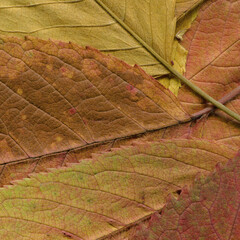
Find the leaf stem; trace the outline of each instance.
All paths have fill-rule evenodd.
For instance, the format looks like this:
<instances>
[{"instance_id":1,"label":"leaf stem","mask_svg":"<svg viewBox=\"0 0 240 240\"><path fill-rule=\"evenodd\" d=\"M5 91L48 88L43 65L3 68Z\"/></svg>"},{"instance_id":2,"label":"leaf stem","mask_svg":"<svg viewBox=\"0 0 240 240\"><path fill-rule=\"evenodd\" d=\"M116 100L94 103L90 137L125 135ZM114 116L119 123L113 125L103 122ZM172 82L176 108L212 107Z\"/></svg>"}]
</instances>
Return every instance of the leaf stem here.
<instances>
[{"instance_id":1,"label":"leaf stem","mask_svg":"<svg viewBox=\"0 0 240 240\"><path fill-rule=\"evenodd\" d=\"M220 103L225 104L229 101L236 97L236 96L240 94L240 86L237 87L229 93L225 95L225 96L218 100ZM200 111L191 115L191 119L196 119L200 117L205 114L209 113L215 109L215 107L214 106L211 106L207 107Z\"/></svg>"},{"instance_id":2,"label":"leaf stem","mask_svg":"<svg viewBox=\"0 0 240 240\"><path fill-rule=\"evenodd\" d=\"M171 72L194 91L206 100L210 102L215 106L223 111L232 117L240 122L240 115L232 111L219 102L217 101L191 82L177 71L164 59L157 53L145 42L129 27L110 9L100 0L95 0L98 4L116 20L122 27L126 30L143 46L159 61Z\"/></svg>"}]
</instances>

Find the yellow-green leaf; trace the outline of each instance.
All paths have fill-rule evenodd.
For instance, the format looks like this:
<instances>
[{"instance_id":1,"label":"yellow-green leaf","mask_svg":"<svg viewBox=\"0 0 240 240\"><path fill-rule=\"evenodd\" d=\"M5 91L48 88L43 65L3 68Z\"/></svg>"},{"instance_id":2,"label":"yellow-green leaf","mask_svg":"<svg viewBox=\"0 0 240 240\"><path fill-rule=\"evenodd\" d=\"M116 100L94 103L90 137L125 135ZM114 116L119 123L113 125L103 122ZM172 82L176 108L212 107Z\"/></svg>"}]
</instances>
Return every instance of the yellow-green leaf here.
<instances>
[{"instance_id":1,"label":"yellow-green leaf","mask_svg":"<svg viewBox=\"0 0 240 240\"><path fill-rule=\"evenodd\" d=\"M212 170L217 162L226 162L235 155L236 148L218 144L213 141L189 140L163 140L159 142L142 143L138 142L137 146L125 147L100 155L94 155L92 159L83 160L66 168L56 169L49 173L34 174L29 178L19 181L16 186L10 186L0 189L0 239L9 240L27 240L31 239L38 240L63 240L69 238L77 240L90 240L108 236L112 233L125 229L145 217L162 208L167 195L180 189L186 184L190 184L197 172L206 173Z\"/></svg>"},{"instance_id":2,"label":"yellow-green leaf","mask_svg":"<svg viewBox=\"0 0 240 240\"><path fill-rule=\"evenodd\" d=\"M110 53L132 65L137 64L141 66L147 73L155 77L160 77L168 74L169 72L149 51L145 49L141 43L137 40L115 19L110 15L108 10L104 9L99 3L105 4L112 11L146 43L158 54L170 63L173 59L179 66L178 62L185 62L186 54L180 55L175 59L175 45L174 40L176 24L175 9L175 0L156 0L148 2L144 0L124 1L118 1L114 0L108 1L81 0L69 1L48 0L34 1L26 1L20 2L16 0L8 0L0 3L0 33L7 35L22 36L29 35L38 37L44 39L52 38L58 40L75 42L83 46L88 45L95 47L105 52ZM176 94L180 85L178 81L171 81L167 80L169 86L165 85Z\"/></svg>"},{"instance_id":3,"label":"yellow-green leaf","mask_svg":"<svg viewBox=\"0 0 240 240\"><path fill-rule=\"evenodd\" d=\"M174 37L176 23L175 12L175 0L159 0L147 1L143 0L133 1L123 1L120 3L116 0L102 0L103 4L104 3L118 15L124 23L128 25L139 36L161 56L166 60L170 61L172 50L172 45ZM119 4L121 5L119 8Z\"/></svg>"},{"instance_id":4,"label":"yellow-green leaf","mask_svg":"<svg viewBox=\"0 0 240 240\"><path fill-rule=\"evenodd\" d=\"M183 17L190 11L201 4L201 3L205 1L203 0L176 0L176 15L178 19L181 19Z\"/></svg>"}]
</instances>

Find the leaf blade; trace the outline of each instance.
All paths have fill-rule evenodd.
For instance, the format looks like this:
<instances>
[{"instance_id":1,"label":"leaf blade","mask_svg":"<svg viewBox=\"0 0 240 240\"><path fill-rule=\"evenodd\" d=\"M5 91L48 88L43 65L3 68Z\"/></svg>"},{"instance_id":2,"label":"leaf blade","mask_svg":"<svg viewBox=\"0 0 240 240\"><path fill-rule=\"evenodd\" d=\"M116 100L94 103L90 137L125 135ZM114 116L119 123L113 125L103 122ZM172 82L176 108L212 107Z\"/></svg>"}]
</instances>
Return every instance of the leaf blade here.
<instances>
[{"instance_id":1,"label":"leaf blade","mask_svg":"<svg viewBox=\"0 0 240 240\"><path fill-rule=\"evenodd\" d=\"M199 176L195 179L194 184L191 190L184 188L178 200L173 198L169 198L168 202L161 215L157 213L153 215L151 219L137 229L135 229L135 233L131 239L179 239L183 238L189 240L193 237L212 240L220 238L227 239L237 239L239 235L239 189L238 184L239 166L240 155L238 154L234 159L228 162L226 166L223 167L218 165L214 173L213 173L206 178ZM171 225L166 223L171 219Z\"/></svg>"},{"instance_id":2,"label":"leaf blade","mask_svg":"<svg viewBox=\"0 0 240 240\"><path fill-rule=\"evenodd\" d=\"M179 187L189 183L198 171L205 173L213 168L217 161L225 162L236 152L228 147L211 142L182 140L168 141L163 140L159 143L139 143L135 146L116 149L111 152L100 155L94 155L92 159L85 159L76 164L47 173L33 174L30 179L16 182L17 186L10 186L0 190L0 206L1 226L5 227L8 221L4 219L11 219L12 224L5 228L27 237L34 235L35 239L40 239L48 234L56 238L68 233L74 237L82 239L95 239L121 229L156 211L161 209L165 201L165 197L170 192L176 191ZM1 238L7 236L5 229L0 234ZM188 158L182 154L183 150L188 152ZM41 234L37 235L41 225L43 226ZM24 222L29 222L24 228ZM12 235L7 239L14 239ZM16 228L16 224L21 227ZM128 189L131 184L132 188Z\"/></svg>"},{"instance_id":3,"label":"leaf blade","mask_svg":"<svg viewBox=\"0 0 240 240\"><path fill-rule=\"evenodd\" d=\"M217 101L206 93L200 88L183 76L177 71L164 59L154 50L145 42L130 28L119 18L105 5L100 1L102 0L96 0L103 8L125 28L132 35L155 57L172 73L184 83L192 90L203 98L211 103L215 106L231 116L232 117L237 120L240 121L240 115L232 111L219 102Z\"/></svg>"},{"instance_id":4,"label":"leaf blade","mask_svg":"<svg viewBox=\"0 0 240 240\"><path fill-rule=\"evenodd\" d=\"M193 10L193 9L197 7L205 1L203 0L177 0L176 3L176 16L178 20L181 20L187 13L188 15L188 12Z\"/></svg>"},{"instance_id":5,"label":"leaf blade","mask_svg":"<svg viewBox=\"0 0 240 240\"><path fill-rule=\"evenodd\" d=\"M183 44L189 52L186 69L186 77L188 78L202 88L209 94L216 99L219 99L235 88L239 86L239 60L238 56L239 48L239 22L236 14L239 10L238 2L232 3L229 1L218 1L213 3L212 5L210 1L204 4L195 22L184 38ZM196 95L192 93L185 87L183 87L180 92L179 98L185 108L188 112L192 113L202 109L204 104ZM214 20L207 23L205 20L211 18ZM220 22L217 29L215 26ZM231 13L228 15L224 14L227 12ZM225 26L230 30L225 30ZM206 39L208 41L203 44ZM226 25L222 23L225 21ZM201 42L199 46L196 45Z\"/></svg>"},{"instance_id":6,"label":"leaf blade","mask_svg":"<svg viewBox=\"0 0 240 240\"><path fill-rule=\"evenodd\" d=\"M156 82L138 67L131 67L113 57L104 55L95 49L90 48L84 49L75 44L40 40L31 37L26 40L8 37L2 37L2 44L0 45L2 66L0 70L1 80L1 88L4 92L1 99L3 106L0 110L2 115L1 120L1 128L4 134L1 138L2 146L7 149L12 146L12 151L8 152L1 151L1 163L13 161L27 157L34 157L86 145L90 143L101 142L121 137L132 135L178 123L178 121L186 121L190 118L183 110L176 97Z\"/></svg>"},{"instance_id":7,"label":"leaf blade","mask_svg":"<svg viewBox=\"0 0 240 240\"><path fill-rule=\"evenodd\" d=\"M1 14L2 14L1 18L7 20L3 22L2 33L10 35L23 37L27 34L28 35L34 36L45 39L51 38L54 39L60 39L63 41L72 41L82 45L90 45L103 51L110 52L118 57L121 57L131 65L138 64L144 67L145 65L149 73L160 76L169 72L153 57L123 29L94 1L88 0L83 1L53 1L49 5L44 0L42 4L37 4L30 7L28 5L12 6L12 1L4 4L8 6L7 8L3 7ZM32 20L31 25L23 16L30 16ZM5 16L11 16L13 17L12 21L8 21L9 18ZM106 33L109 33L107 38L105 37ZM72 12L69 16L68 12ZM125 56L128 54L130 57ZM97 16L97 19L93 16Z\"/></svg>"}]
</instances>

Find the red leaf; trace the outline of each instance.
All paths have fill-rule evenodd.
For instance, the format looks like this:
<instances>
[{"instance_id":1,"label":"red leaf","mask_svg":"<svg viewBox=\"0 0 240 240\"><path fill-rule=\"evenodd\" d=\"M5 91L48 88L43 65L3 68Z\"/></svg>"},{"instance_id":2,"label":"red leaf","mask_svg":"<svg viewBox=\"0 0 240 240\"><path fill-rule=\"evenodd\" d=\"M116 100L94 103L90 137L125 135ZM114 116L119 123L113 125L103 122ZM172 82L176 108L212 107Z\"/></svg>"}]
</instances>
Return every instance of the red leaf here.
<instances>
[{"instance_id":1,"label":"red leaf","mask_svg":"<svg viewBox=\"0 0 240 240\"><path fill-rule=\"evenodd\" d=\"M197 85L208 94L217 100L221 98L239 85L240 74L240 52L239 54L240 44L239 38L240 32L240 23L239 19L240 11L240 1L224 0L208 0L202 7L196 20L193 24L191 28L186 34L184 38L183 44L189 52L186 67L186 77ZM186 86L181 89L179 94L179 98L186 110L192 114L204 108L204 101Z\"/></svg>"},{"instance_id":2,"label":"red leaf","mask_svg":"<svg viewBox=\"0 0 240 240\"><path fill-rule=\"evenodd\" d=\"M218 165L215 172L206 178L199 176L196 178L193 186L189 191L184 187L178 200L174 198L170 198L160 214L158 213L153 214L149 220L131 230L136 232L128 239L146 240L144 239L153 240L217 240L222 239L235 240L240 239L240 174L240 151L234 160L229 161L227 165L223 167Z\"/></svg>"}]
</instances>

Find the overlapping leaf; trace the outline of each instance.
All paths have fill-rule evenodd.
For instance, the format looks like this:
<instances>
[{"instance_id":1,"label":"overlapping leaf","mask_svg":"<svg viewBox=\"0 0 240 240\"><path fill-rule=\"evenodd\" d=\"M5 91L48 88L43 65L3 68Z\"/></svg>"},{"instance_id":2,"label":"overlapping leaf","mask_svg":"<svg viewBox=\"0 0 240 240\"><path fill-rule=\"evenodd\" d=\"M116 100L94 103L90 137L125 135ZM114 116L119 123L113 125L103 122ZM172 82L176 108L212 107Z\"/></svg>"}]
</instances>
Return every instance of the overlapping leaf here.
<instances>
[{"instance_id":1,"label":"overlapping leaf","mask_svg":"<svg viewBox=\"0 0 240 240\"><path fill-rule=\"evenodd\" d=\"M203 2L205 1L203 0L176 0L176 7L175 16L176 14L177 18L181 18L194 8L199 5Z\"/></svg>"},{"instance_id":2,"label":"overlapping leaf","mask_svg":"<svg viewBox=\"0 0 240 240\"><path fill-rule=\"evenodd\" d=\"M14 161L28 157L34 157L49 153L83 146L87 144L131 135L175 124L179 121L184 121L188 119L188 115L183 111L175 96L161 86L138 67L133 68L115 58L104 55L94 49L85 49L73 44L69 44L61 42L43 41L35 39L24 40L13 38L2 38L0 47L1 107L0 111L1 121L1 150L1 163Z\"/></svg>"},{"instance_id":3,"label":"overlapping leaf","mask_svg":"<svg viewBox=\"0 0 240 240\"><path fill-rule=\"evenodd\" d=\"M63 239L66 235L76 239L95 239L125 228L142 218L162 208L168 193L176 191L192 181L197 172L207 173L212 170L217 162L225 162L234 156L236 149L228 146L206 141L175 140L175 141L163 140L158 143L139 143L132 147L116 149L111 152L100 155L94 155L92 159L85 159L74 165L47 173L35 174L28 178L18 182L15 186L10 186L0 191L0 239L21 239L32 238L36 240L41 239ZM9 236L9 232L14 233Z\"/></svg>"},{"instance_id":4,"label":"overlapping leaf","mask_svg":"<svg viewBox=\"0 0 240 240\"><path fill-rule=\"evenodd\" d=\"M19 2L15 1L3 1L1 12L1 29L2 33L21 36L30 35L45 39L51 38L66 41L70 40L83 46L88 45L95 47L103 51L109 52L131 64L139 63L150 74L160 76L169 72L149 53L125 30L106 12L93 0L85 0L83 1L42 1L40 5L37 1L21 3L19 7ZM119 1L108 1L118 7L122 14L125 14L121 10L126 10L121 7L124 2L122 1L119 7ZM138 24L140 15L134 20L135 24ZM137 9L143 9L141 5L137 4ZM141 11L135 11L139 14L141 14ZM172 7L174 12L175 3ZM174 30L173 28L172 39L174 35ZM30 5L35 5L32 7L27 7ZM148 25L147 21L144 25ZM30 16L31 21L28 20Z\"/></svg>"},{"instance_id":5,"label":"overlapping leaf","mask_svg":"<svg viewBox=\"0 0 240 240\"><path fill-rule=\"evenodd\" d=\"M153 214L150 220L136 228L132 229L133 237L128 237L128 239L132 239L141 240L145 239L158 240L174 240L183 239L190 240L194 239L211 240L224 239L235 240L239 239L240 233L240 214L239 212L240 198L239 179L240 173L240 154L233 160L228 162L227 166L223 167L218 166L215 172L206 178L200 176L196 178L193 188L189 191L185 188L182 192L178 200L171 198L168 201L161 214ZM119 239L116 235L114 239Z\"/></svg>"},{"instance_id":6,"label":"overlapping leaf","mask_svg":"<svg viewBox=\"0 0 240 240\"><path fill-rule=\"evenodd\" d=\"M169 139L174 138L194 138L203 139L214 140L218 142L230 145L234 145L239 148L240 144L240 127L239 123L233 120L229 116L218 110L213 113L209 113L197 120L188 123L175 126L164 131L158 131L153 134L145 138L149 140L153 140L159 138L165 138ZM240 98L238 97L229 102L226 106L238 113L240 113Z\"/></svg>"},{"instance_id":7,"label":"overlapping leaf","mask_svg":"<svg viewBox=\"0 0 240 240\"><path fill-rule=\"evenodd\" d=\"M214 115L206 116L199 120L190 122L185 124L180 124L166 129L162 129L152 132L147 133L142 136L138 136L137 140L142 142L147 141L161 141L161 139L191 139L215 141L218 143L230 145L231 149L234 146L238 148L240 144L240 131L239 124L232 121L229 117L225 116L219 111ZM92 145L81 148L73 149L50 155L43 156L35 158L29 158L25 160L20 160L16 162L3 164L1 169L0 184L1 186L9 184L13 180L25 178L30 173L47 171L47 169L62 166L66 166L67 163L76 163L78 160L91 157L91 153L96 153L108 151L112 148L131 145L136 141L136 135L134 138L124 139L118 139L104 144ZM231 101L231 105L239 106L239 100Z\"/></svg>"},{"instance_id":8,"label":"overlapping leaf","mask_svg":"<svg viewBox=\"0 0 240 240\"><path fill-rule=\"evenodd\" d=\"M207 1L202 7L196 20L191 28L187 33L184 38L183 44L189 52L186 67L186 77L192 81L211 96L218 100L235 88L239 86L240 72L240 40L240 24L239 20L240 10L240 1L220 0L215 1ZM186 87L182 87L180 92L179 97L184 107L189 113L193 113L203 108L205 102L192 91Z\"/></svg>"},{"instance_id":9,"label":"overlapping leaf","mask_svg":"<svg viewBox=\"0 0 240 240\"><path fill-rule=\"evenodd\" d=\"M177 194L184 185L189 185L197 172L205 174L214 169L215 164L219 162L224 163L235 155L239 147L239 125L220 112L190 123L175 125L189 119L175 96L161 86L137 66L133 68L114 58L104 55L92 48L82 48L75 44L58 41L44 41L29 37L24 40L2 36L0 47L0 165L0 186L27 177L29 173L47 172L49 167L56 168L47 173L33 174L32 176L0 190L0 239L42 239L123 239L135 235L135 239L159 237L159 227L163 237L176 239L176 231L184 237L205 237L209 240L212 229L223 237L237 237L237 221L233 224L238 199L232 204L232 199L239 198L239 191L231 185L234 179L231 175L234 166L238 177L238 161L229 164L226 170L219 172L229 172L230 178L218 184L214 177L210 177L204 182L201 177L191 192L184 190L179 201L173 199L168 203L160 220L154 215L149 223L148 218L155 212L161 210L169 193ZM184 51L173 37L175 33L174 1L124 1L42 1L35 2L4 1L0 3L2 18L4 22L2 32L12 35L28 34L78 42L82 45L92 45L122 58L131 63L140 63L151 75L160 76L168 73L119 23L106 8L100 7L96 2L105 4L126 24L130 27L159 54L174 65L177 70L182 72L184 68ZM216 52L209 51L211 60L200 59L200 63L197 67L191 63L197 60L193 52L202 51L206 45L199 45L195 36L190 40L191 33L187 33L192 45L188 47L188 39L184 43L190 51L187 73L193 81L200 65L206 73L213 72L213 68L207 69L206 65L214 63L214 67L224 68L224 77L217 82L222 85L224 79L231 87L235 87L238 65L237 49L239 25L232 25L236 18L238 1L217 0L206 3L198 20L198 31L194 29L196 35L201 37L199 30L210 31L218 18L214 12L221 12L229 29L223 32L219 59L215 60ZM186 110L191 113L204 107L199 99L184 88L180 96ZM197 10L179 22L175 36L181 41L182 35L196 15ZM177 14L182 16L200 1L179 1L177 3ZM209 216L202 209L202 202L206 203L208 197L215 207ZM185 202L192 204L183 208L185 218L172 212ZM238 112L240 98L236 98L227 105ZM230 193L226 199L223 190L215 202L211 197L222 188ZM232 23L223 10L230 9L233 14ZM210 91L217 99L227 92L229 88L216 95L215 90ZM181 230L174 226L174 220L181 218ZM203 202L199 201L199 191L204 193ZM233 55L233 65L222 65L228 62ZM172 222L170 231L166 226L165 221ZM205 223L213 218L213 224L208 227ZM224 205L223 214L219 216L220 206ZM229 31L233 32L233 39L228 39ZM117 148L100 155L100 151L109 151L112 147ZM141 221L142 228L136 228L136 224ZM51 20L44 18L45 14L51 15ZM156 28L158 21L166 23ZM138 139L123 139L129 135ZM32 16L32 21L26 20L25 16ZM189 214L189 208L193 209L193 215ZM210 29L205 26L206 18ZM214 77L209 85L213 86ZM6 16L11 20L5 22ZM201 184L207 182L203 189ZM218 173L212 176L219 178ZM144 136L137 136L140 132Z\"/></svg>"},{"instance_id":10,"label":"overlapping leaf","mask_svg":"<svg viewBox=\"0 0 240 240\"><path fill-rule=\"evenodd\" d=\"M26 35L35 36L44 39L50 38L65 41L71 41L79 44L83 46L89 45L105 52L110 53L132 65L137 64L141 66L147 73L155 77L160 77L169 73L151 53L143 47L142 43L138 40L123 26L109 14L109 11L101 7L99 3L106 4L125 24L157 53L169 62L174 60L176 69L183 73L185 67L186 53L182 54L185 50L174 39L176 23L175 10L175 4L176 0L146 1L118 1L114 0L108 1L81 0L67 1L50 0L50 1L44 0L40 2L35 0L30 2L26 1L21 2L17 1L8 0L0 3L0 10L1 27L0 32L6 35L20 36L22 37ZM179 80L171 78L163 81L164 85L168 87L176 94L180 85Z\"/></svg>"}]
</instances>

